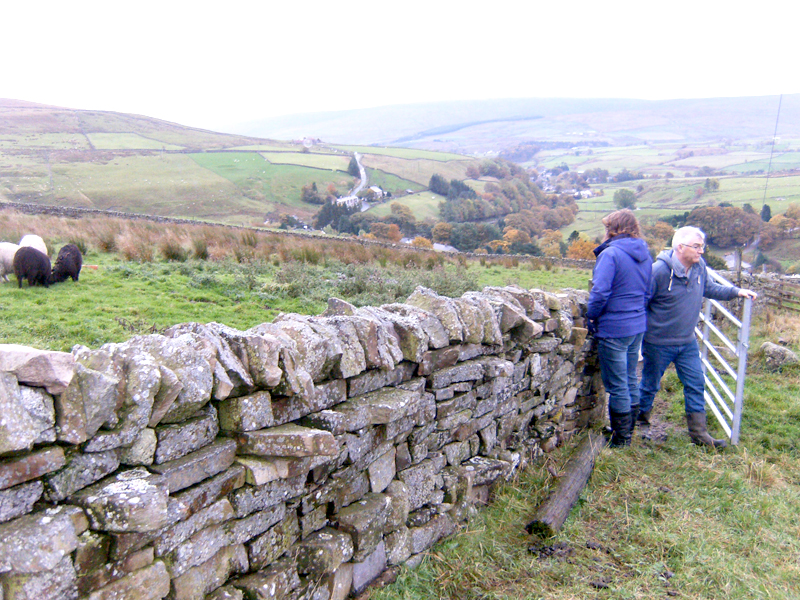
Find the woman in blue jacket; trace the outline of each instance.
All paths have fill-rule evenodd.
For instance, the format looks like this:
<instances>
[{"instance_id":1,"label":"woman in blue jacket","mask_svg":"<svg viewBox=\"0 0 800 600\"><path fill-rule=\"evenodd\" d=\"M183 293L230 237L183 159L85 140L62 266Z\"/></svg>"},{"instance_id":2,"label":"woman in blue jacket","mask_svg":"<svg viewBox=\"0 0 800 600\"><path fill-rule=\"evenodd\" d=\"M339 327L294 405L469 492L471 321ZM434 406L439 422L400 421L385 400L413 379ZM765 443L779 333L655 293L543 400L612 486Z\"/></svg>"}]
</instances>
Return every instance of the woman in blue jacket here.
<instances>
[{"instance_id":1,"label":"woman in blue jacket","mask_svg":"<svg viewBox=\"0 0 800 600\"><path fill-rule=\"evenodd\" d=\"M593 251L597 257L588 307L589 328L598 340L598 352L603 383L609 395L609 415L612 432L610 447L630 446L632 431L639 406L639 391L636 371L641 343L646 327L646 301L650 286L652 259L640 231L639 225L632 211L626 209L611 213L602 220L606 233L603 243Z\"/></svg>"}]
</instances>

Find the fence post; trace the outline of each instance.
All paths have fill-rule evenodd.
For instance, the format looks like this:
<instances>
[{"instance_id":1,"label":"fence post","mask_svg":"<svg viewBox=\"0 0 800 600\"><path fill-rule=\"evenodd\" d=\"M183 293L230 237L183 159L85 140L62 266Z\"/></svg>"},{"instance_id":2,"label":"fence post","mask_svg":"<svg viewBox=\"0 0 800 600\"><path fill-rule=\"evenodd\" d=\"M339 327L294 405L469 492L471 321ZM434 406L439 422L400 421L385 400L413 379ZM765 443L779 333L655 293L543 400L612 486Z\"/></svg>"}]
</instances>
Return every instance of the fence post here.
<instances>
[{"instance_id":1,"label":"fence post","mask_svg":"<svg viewBox=\"0 0 800 600\"><path fill-rule=\"evenodd\" d=\"M737 378L731 434L731 443L734 445L738 444L741 425L741 417L743 409L743 399L747 358L749 347L749 331L751 318L752 300L749 298L745 298L742 320L742 325L739 331L739 338L737 346L738 361Z\"/></svg>"}]
</instances>

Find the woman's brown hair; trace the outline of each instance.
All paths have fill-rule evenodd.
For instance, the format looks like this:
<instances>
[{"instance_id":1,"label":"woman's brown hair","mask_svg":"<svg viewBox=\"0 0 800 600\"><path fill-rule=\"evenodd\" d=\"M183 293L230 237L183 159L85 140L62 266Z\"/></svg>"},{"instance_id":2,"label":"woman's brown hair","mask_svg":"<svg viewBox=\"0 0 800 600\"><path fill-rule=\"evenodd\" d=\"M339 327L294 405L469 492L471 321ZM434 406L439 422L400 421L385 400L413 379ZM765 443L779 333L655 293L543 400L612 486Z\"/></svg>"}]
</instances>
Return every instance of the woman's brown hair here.
<instances>
[{"instance_id":1,"label":"woman's brown hair","mask_svg":"<svg viewBox=\"0 0 800 600\"><path fill-rule=\"evenodd\" d=\"M635 238L641 238L642 236L639 224L633 212L628 209L623 209L614 212L603 218L601 222L605 226L606 232L604 240L607 240L621 234L627 234Z\"/></svg>"}]
</instances>

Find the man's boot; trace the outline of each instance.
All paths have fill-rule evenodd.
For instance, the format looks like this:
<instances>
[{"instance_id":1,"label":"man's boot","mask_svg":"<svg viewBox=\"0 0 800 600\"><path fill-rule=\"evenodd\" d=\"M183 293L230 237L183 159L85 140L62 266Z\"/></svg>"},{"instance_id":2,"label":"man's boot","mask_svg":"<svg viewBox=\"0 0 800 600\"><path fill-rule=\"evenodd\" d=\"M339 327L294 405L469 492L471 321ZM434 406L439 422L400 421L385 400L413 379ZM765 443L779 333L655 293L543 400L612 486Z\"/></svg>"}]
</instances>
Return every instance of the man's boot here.
<instances>
[{"instance_id":1,"label":"man's boot","mask_svg":"<svg viewBox=\"0 0 800 600\"><path fill-rule=\"evenodd\" d=\"M611 447L619 447L630 446L631 442L631 430L632 412L622 413L618 413L613 411L609 411L610 422L612 433L609 445Z\"/></svg>"},{"instance_id":2,"label":"man's boot","mask_svg":"<svg viewBox=\"0 0 800 600\"><path fill-rule=\"evenodd\" d=\"M651 414L651 410L643 412L639 412L636 419L636 423L639 427L641 437L644 439L650 439Z\"/></svg>"},{"instance_id":3,"label":"man's boot","mask_svg":"<svg viewBox=\"0 0 800 600\"><path fill-rule=\"evenodd\" d=\"M694 444L707 446L717 448L725 448L727 445L727 441L722 439L716 439L710 436L707 430L706 412L696 412L694 413L686 413L687 426L691 440Z\"/></svg>"}]
</instances>

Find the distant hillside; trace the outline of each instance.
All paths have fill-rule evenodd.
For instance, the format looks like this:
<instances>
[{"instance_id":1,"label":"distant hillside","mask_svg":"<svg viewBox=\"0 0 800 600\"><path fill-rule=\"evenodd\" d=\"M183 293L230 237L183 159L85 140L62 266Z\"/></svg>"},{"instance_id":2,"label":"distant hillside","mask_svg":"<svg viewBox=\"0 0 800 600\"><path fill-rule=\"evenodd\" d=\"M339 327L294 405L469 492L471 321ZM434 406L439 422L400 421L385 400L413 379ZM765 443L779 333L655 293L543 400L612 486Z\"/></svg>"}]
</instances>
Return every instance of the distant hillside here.
<instances>
[{"instance_id":1,"label":"distant hillside","mask_svg":"<svg viewBox=\"0 0 800 600\"><path fill-rule=\"evenodd\" d=\"M21 101L0 99L0 201L70 206L206 220L234 224L259 225L288 213L308 222L320 205L303 200L302 188L314 185L323 194L346 195L355 181L347 171L352 150L308 142L291 142L206 131L139 115L55 107ZM365 150L363 161L368 170L370 182L398 196L423 190L434 172L463 180L468 160L461 156L412 150Z\"/></svg>"},{"instance_id":2,"label":"distant hillside","mask_svg":"<svg viewBox=\"0 0 800 600\"><path fill-rule=\"evenodd\" d=\"M513 99L453 102L392 106L358 110L294 115L245 123L237 128L238 133L284 139L312 137L331 142L401 146L469 154L501 151L526 142L542 140L616 145L641 143L647 141L684 141L691 143L709 141L771 138L774 130L779 98L775 96L650 101L626 99ZM779 134L800 136L800 95L785 95L782 101Z\"/></svg>"}]
</instances>

